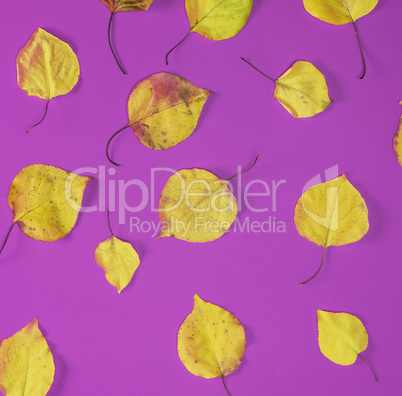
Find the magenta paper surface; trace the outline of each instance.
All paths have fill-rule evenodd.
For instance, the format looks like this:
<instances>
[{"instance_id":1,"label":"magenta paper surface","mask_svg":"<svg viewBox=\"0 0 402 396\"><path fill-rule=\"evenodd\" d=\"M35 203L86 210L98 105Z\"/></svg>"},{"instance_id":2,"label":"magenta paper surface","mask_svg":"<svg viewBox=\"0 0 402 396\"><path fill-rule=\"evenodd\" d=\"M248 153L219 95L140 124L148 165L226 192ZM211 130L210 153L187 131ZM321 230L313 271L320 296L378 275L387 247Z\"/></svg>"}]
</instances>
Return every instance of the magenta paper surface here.
<instances>
[{"instance_id":1,"label":"magenta paper surface","mask_svg":"<svg viewBox=\"0 0 402 396\"><path fill-rule=\"evenodd\" d=\"M399 121L402 92L402 60L401 1L381 0L372 13L356 22L367 59L367 76L360 81L361 59L352 25L335 26L319 21L305 11L301 0L256 1L247 25L235 38L214 43L194 33L171 55L169 67L164 64L165 53L184 37L189 28L183 0L155 0L148 11L120 13L114 17L113 43L127 74L121 74L109 50L106 33L110 12L99 0L39 1L3 2L1 17L1 88L0 92L1 130L0 235L4 238L13 218L6 199L12 180L21 168L34 163L49 164L95 177L86 190L84 206L98 206L97 210L80 214L76 227L66 238L50 244L31 240L15 227L0 258L0 339L13 335L36 316L55 357L56 377L49 396L171 395L225 395L220 379L195 378L180 362L176 348L177 329L193 307L193 293L232 312L245 327L247 346L244 360L238 371L225 379L232 395L398 395L401 391L402 266L401 262L402 170L393 153L392 140ZM171 238L155 239L153 225L158 226L158 214L154 208L170 173L155 168L204 168L226 179L252 163L257 153L261 155L256 167L233 185L241 207L236 228L211 244L193 244ZM142 146L128 129L111 144L112 157L123 166L111 166L104 155L108 137L128 123L126 104L133 87L147 76L163 70L180 75L197 85L212 91L193 136L179 145L161 153ZM332 177L344 173L363 196L369 210L370 232L360 241L347 246L329 248L323 272L304 288L298 285L313 274L320 264L322 249L300 236L293 223L293 208L309 180L325 181L325 171ZM51 100L46 121L27 135L24 131L42 116L46 101L27 96L17 85L15 58L38 26L68 42L79 57L82 75L72 93ZM239 59L241 55L276 79L298 60L309 60L325 75L333 103L322 113L310 119L295 119L272 97L274 85ZM347 312L359 316L369 333L369 345L363 355L379 376L378 384L362 360L349 367L338 366L322 355L317 344L316 309ZM106 280L103 271L94 260L95 246L110 236L103 204L111 208L111 223L116 235L132 243L142 260L133 280L120 296ZM277 184L276 195L251 197L247 208L242 196L248 184L256 180ZM248 192L264 192L263 184L254 183ZM247 222L261 224L263 229L247 227ZM143 205L136 213L123 209Z\"/></svg>"}]
</instances>

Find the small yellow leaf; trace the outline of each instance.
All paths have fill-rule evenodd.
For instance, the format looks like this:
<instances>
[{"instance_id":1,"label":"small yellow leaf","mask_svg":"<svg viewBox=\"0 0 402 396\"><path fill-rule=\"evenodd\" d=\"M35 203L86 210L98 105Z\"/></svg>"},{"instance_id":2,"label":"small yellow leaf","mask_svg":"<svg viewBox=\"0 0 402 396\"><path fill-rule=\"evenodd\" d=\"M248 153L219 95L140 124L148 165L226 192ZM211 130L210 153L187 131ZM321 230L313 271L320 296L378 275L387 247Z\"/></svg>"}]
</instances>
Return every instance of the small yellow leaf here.
<instances>
[{"instance_id":1,"label":"small yellow leaf","mask_svg":"<svg viewBox=\"0 0 402 396\"><path fill-rule=\"evenodd\" d=\"M203 301L196 293L194 296L194 308L184 321L181 326L178 333L177 345L179 358L185 366L192 374L206 378L224 377L236 371L241 363L245 352L246 344L245 333L243 328L239 321L230 313L224 309L214 304Z\"/></svg>"},{"instance_id":2,"label":"small yellow leaf","mask_svg":"<svg viewBox=\"0 0 402 396\"><path fill-rule=\"evenodd\" d=\"M368 342L368 335L366 330L362 323L356 316L346 313L336 313L319 310L317 312L318 340L320 349L323 355L333 362L337 364L345 366L353 364L356 360L358 356L365 362L372 372L377 381L377 377L372 369L360 354L367 348Z\"/></svg>"},{"instance_id":3,"label":"small yellow leaf","mask_svg":"<svg viewBox=\"0 0 402 396\"><path fill-rule=\"evenodd\" d=\"M0 345L0 390L6 396L43 396L47 394L53 382L54 378L55 368L52 354L46 341L38 327L38 320L35 318L24 328L12 336L3 340Z\"/></svg>"},{"instance_id":4,"label":"small yellow leaf","mask_svg":"<svg viewBox=\"0 0 402 396\"><path fill-rule=\"evenodd\" d=\"M379 0L354 0L350 1L346 0L303 0L304 6L307 12L308 12L315 17L325 22L336 25L351 23L371 12L377 4Z\"/></svg>"},{"instance_id":5,"label":"small yellow leaf","mask_svg":"<svg viewBox=\"0 0 402 396\"><path fill-rule=\"evenodd\" d=\"M190 27L189 31L182 41L169 51L166 56L166 63L168 66L168 58L171 52L187 39L187 38L193 31L208 39L217 41L231 38L238 34L241 29L245 26L251 12L253 4L253 0L186 0L185 4Z\"/></svg>"},{"instance_id":6,"label":"small yellow leaf","mask_svg":"<svg viewBox=\"0 0 402 396\"><path fill-rule=\"evenodd\" d=\"M153 0L99 0L108 7L111 12L116 12L137 11L146 11L149 7L152 4Z\"/></svg>"},{"instance_id":7,"label":"small yellow leaf","mask_svg":"<svg viewBox=\"0 0 402 396\"><path fill-rule=\"evenodd\" d=\"M116 288L119 294L128 285L132 278L140 263L139 257L137 253L130 243L124 241L114 236L110 225L109 214L108 210L108 223L112 236L99 244L95 251L95 259L98 265L105 270L105 275L108 282Z\"/></svg>"},{"instance_id":8,"label":"small yellow leaf","mask_svg":"<svg viewBox=\"0 0 402 396\"><path fill-rule=\"evenodd\" d=\"M206 170L193 168L181 170L170 177L163 190L159 202L159 217L162 224L162 231L158 237L173 237L191 242L209 242L221 237L235 220L237 213L237 204L235 196L229 190L227 180L223 180Z\"/></svg>"},{"instance_id":9,"label":"small yellow leaf","mask_svg":"<svg viewBox=\"0 0 402 396\"><path fill-rule=\"evenodd\" d=\"M35 164L23 168L17 175L11 184L8 200L14 219L13 225L17 224L26 235L33 239L47 242L58 240L70 232L75 225L81 205L86 184L94 178L77 175L53 166Z\"/></svg>"},{"instance_id":10,"label":"small yellow leaf","mask_svg":"<svg viewBox=\"0 0 402 396\"><path fill-rule=\"evenodd\" d=\"M311 278L302 284L306 283L314 278L322 268L327 247L332 246L340 246L352 243L361 239L367 232L369 228L368 215L368 211L364 200L356 189L350 184L345 175L342 175L334 180L316 185L310 188L301 196L296 205L294 215L294 221L299 234L310 241L325 248L322 262L319 271Z\"/></svg>"},{"instance_id":11,"label":"small yellow leaf","mask_svg":"<svg viewBox=\"0 0 402 396\"><path fill-rule=\"evenodd\" d=\"M393 139L393 144L394 152L400 165L402 166L402 145L401 138L402 122L402 118L401 116L398 127ZM399 104L402 105L402 101L400 101Z\"/></svg>"},{"instance_id":12,"label":"small yellow leaf","mask_svg":"<svg viewBox=\"0 0 402 396\"><path fill-rule=\"evenodd\" d=\"M125 129L131 127L139 141L147 147L158 150L164 150L172 147L180 143L189 137L197 126L198 120L204 105L211 91L199 88L182 77L166 73L157 73L140 82L131 93L128 104L129 125L117 132L112 138ZM115 162L111 161L108 155L109 161L118 166ZM107 146L109 148L110 139Z\"/></svg>"}]
</instances>

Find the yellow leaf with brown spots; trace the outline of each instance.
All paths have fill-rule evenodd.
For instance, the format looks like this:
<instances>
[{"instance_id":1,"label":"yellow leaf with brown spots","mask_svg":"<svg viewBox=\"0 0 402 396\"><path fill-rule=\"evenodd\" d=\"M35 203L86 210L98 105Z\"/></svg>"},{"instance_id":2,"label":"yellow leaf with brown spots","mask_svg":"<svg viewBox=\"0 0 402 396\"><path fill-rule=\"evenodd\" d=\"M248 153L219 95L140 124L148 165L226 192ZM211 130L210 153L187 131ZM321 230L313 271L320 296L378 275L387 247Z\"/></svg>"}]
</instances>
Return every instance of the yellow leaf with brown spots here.
<instances>
[{"instance_id":1,"label":"yellow leaf with brown spots","mask_svg":"<svg viewBox=\"0 0 402 396\"><path fill-rule=\"evenodd\" d=\"M110 49L115 60L118 66L123 73L126 74L125 70L123 69L113 48L111 36L112 24L113 18L115 13L119 12L138 11L145 11L149 8L153 1L154 0L100 0L103 4L107 6L111 13L110 16L108 28L108 41Z\"/></svg>"},{"instance_id":2,"label":"yellow leaf with brown spots","mask_svg":"<svg viewBox=\"0 0 402 396\"><path fill-rule=\"evenodd\" d=\"M347 179L344 174L336 179L316 185L306 190L297 202L294 213L294 219L295 225L300 235L319 246L324 247L323 255L320 267L316 274L301 284L304 285L316 277L322 268L324 261L326 249L331 246L340 246L349 244L360 240L367 232L369 228L367 205L359 192Z\"/></svg>"},{"instance_id":3,"label":"yellow leaf with brown spots","mask_svg":"<svg viewBox=\"0 0 402 396\"><path fill-rule=\"evenodd\" d=\"M196 293L194 296L194 306L192 311L183 322L178 333L177 345L179 358L188 370L194 375L206 378L224 377L236 371L239 367L241 363L245 352L246 344L245 332L241 324L236 317L224 309L216 305L203 301Z\"/></svg>"},{"instance_id":4,"label":"yellow leaf with brown spots","mask_svg":"<svg viewBox=\"0 0 402 396\"><path fill-rule=\"evenodd\" d=\"M324 76L314 65L309 62L303 61L298 61L288 70L281 76L275 80L268 76L253 65L248 61L243 58L240 58L260 73L275 83L275 90L273 95L292 116L296 118L306 118L311 117L322 112L330 105L332 101L329 97L327 84Z\"/></svg>"},{"instance_id":5,"label":"yellow leaf with brown spots","mask_svg":"<svg viewBox=\"0 0 402 396\"><path fill-rule=\"evenodd\" d=\"M394 152L400 165L402 166L402 144L401 140L402 120L402 116L401 116L398 127L393 139L393 144ZM400 101L399 104L402 105L402 101Z\"/></svg>"},{"instance_id":6,"label":"yellow leaf with brown spots","mask_svg":"<svg viewBox=\"0 0 402 396\"><path fill-rule=\"evenodd\" d=\"M33 239L48 242L62 238L70 232L75 224L81 207L83 196L87 183L94 179L91 177L81 176L71 172L65 171L57 167L37 164L24 167L13 180L8 197L8 201L13 214L14 220L0 253L3 249L7 240L8 236L16 223L25 235Z\"/></svg>"},{"instance_id":7,"label":"yellow leaf with brown spots","mask_svg":"<svg viewBox=\"0 0 402 396\"><path fill-rule=\"evenodd\" d=\"M0 345L0 390L6 396L43 396L47 394L54 380L55 369L53 357L46 340L42 334L38 327L38 320L35 318L24 328L12 336L3 340Z\"/></svg>"},{"instance_id":8,"label":"yellow leaf with brown spots","mask_svg":"<svg viewBox=\"0 0 402 396\"><path fill-rule=\"evenodd\" d=\"M158 150L164 150L177 145L189 137L196 127L203 107L212 91L201 89L182 77L165 72L155 74L142 81L133 89L128 102L128 108L129 124L114 134L107 144L106 154L108 158L114 165L119 166L109 158L108 148L112 139L118 134L130 126L138 140L147 147Z\"/></svg>"},{"instance_id":9,"label":"yellow leaf with brown spots","mask_svg":"<svg viewBox=\"0 0 402 396\"><path fill-rule=\"evenodd\" d=\"M63 41L42 29L38 28L32 35L27 43L20 51L17 57L17 68L18 84L28 95L38 97L47 100L45 113L42 119L28 130L42 122L46 115L49 103L52 98L69 93L77 83L80 73L80 69L77 57L69 45Z\"/></svg>"},{"instance_id":10,"label":"yellow leaf with brown spots","mask_svg":"<svg viewBox=\"0 0 402 396\"><path fill-rule=\"evenodd\" d=\"M129 283L140 264L140 260L138 254L131 244L120 239L115 236L110 225L109 212L108 210L108 222L110 231L112 235L107 239L99 244L95 251L95 260L100 267L104 269L106 278L110 284L116 287L119 294Z\"/></svg>"}]
</instances>

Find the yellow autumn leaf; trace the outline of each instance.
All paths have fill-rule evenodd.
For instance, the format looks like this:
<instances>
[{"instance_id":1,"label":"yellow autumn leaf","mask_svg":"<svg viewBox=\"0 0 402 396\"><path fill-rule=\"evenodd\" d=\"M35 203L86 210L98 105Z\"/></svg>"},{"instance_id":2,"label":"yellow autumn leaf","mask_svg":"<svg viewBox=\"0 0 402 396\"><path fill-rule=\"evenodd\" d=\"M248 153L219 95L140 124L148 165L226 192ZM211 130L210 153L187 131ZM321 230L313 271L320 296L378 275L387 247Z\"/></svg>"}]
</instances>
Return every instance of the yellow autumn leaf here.
<instances>
[{"instance_id":1,"label":"yellow autumn leaf","mask_svg":"<svg viewBox=\"0 0 402 396\"><path fill-rule=\"evenodd\" d=\"M236 371L239 367L241 363L245 352L246 344L245 332L241 324L236 317L224 309L216 305L203 301L196 293L194 296L194 307L192 311L183 322L178 332L177 345L179 358L185 366L192 374L205 378L209 378L222 377L223 383L225 387L224 377Z\"/></svg>"},{"instance_id":2,"label":"yellow autumn leaf","mask_svg":"<svg viewBox=\"0 0 402 396\"><path fill-rule=\"evenodd\" d=\"M304 6L307 12L313 16L324 22L336 25L341 25L349 23L353 24L361 55L363 64L363 72L360 78L361 79L365 76L366 70L366 65L363 51L359 37L355 21L360 18L368 14L376 7L378 0L303 0Z\"/></svg>"},{"instance_id":3,"label":"yellow autumn leaf","mask_svg":"<svg viewBox=\"0 0 402 396\"><path fill-rule=\"evenodd\" d=\"M402 122L402 118L401 116L398 127L393 139L393 144L394 152L400 165L402 166L402 145L401 138ZM400 101L399 104L402 105L402 101Z\"/></svg>"},{"instance_id":4,"label":"yellow autumn leaf","mask_svg":"<svg viewBox=\"0 0 402 396\"><path fill-rule=\"evenodd\" d=\"M14 221L8 233L0 252L2 252L12 228L17 224L25 235L33 239L48 242L58 240L68 234L75 225L81 205L86 184L94 178L77 175L53 166L35 164L23 168L14 179L10 188L8 199L9 205L13 213Z\"/></svg>"},{"instance_id":5,"label":"yellow autumn leaf","mask_svg":"<svg viewBox=\"0 0 402 396\"><path fill-rule=\"evenodd\" d=\"M129 124L115 133L107 143L106 152L107 157L112 164L119 166L116 162L111 160L108 151L112 139L120 133L130 127L133 129L135 135L140 142L147 147L158 150L163 150L173 147L188 138L193 132L197 125L199 117L208 97L212 92L198 87L182 77L167 73L157 73L140 82L133 90L128 101L128 108Z\"/></svg>"},{"instance_id":6,"label":"yellow autumn leaf","mask_svg":"<svg viewBox=\"0 0 402 396\"><path fill-rule=\"evenodd\" d=\"M32 35L27 43L20 51L17 57L17 66L18 84L28 95L37 97L48 100L43 118L29 129L38 125L42 122L46 115L49 103L52 98L69 93L77 83L80 73L80 69L77 57L71 48L68 44L42 29L38 28Z\"/></svg>"},{"instance_id":7,"label":"yellow autumn leaf","mask_svg":"<svg viewBox=\"0 0 402 396\"><path fill-rule=\"evenodd\" d=\"M275 83L275 90L273 95L292 116L296 118L304 118L311 117L322 112L329 106L332 101L329 97L328 93L328 89L324 75L310 62L302 61L297 62L279 78L275 80L265 74L245 59L240 58L260 73Z\"/></svg>"},{"instance_id":8,"label":"yellow autumn leaf","mask_svg":"<svg viewBox=\"0 0 402 396\"><path fill-rule=\"evenodd\" d=\"M132 278L140 263L139 257L137 253L130 243L123 241L115 236L110 225L109 212L108 210L108 223L110 231L112 235L106 240L99 244L95 251L95 260L100 267L104 269L106 278L110 284L117 288L118 294L128 285Z\"/></svg>"},{"instance_id":9,"label":"yellow autumn leaf","mask_svg":"<svg viewBox=\"0 0 402 396\"><path fill-rule=\"evenodd\" d=\"M356 360L358 356L365 362L372 372L377 382L376 375L370 366L360 354L367 348L368 342L368 335L366 330L362 323L356 316L346 313L337 313L318 310L317 313L318 339L320 349L323 355L333 362L337 364L345 366L353 364Z\"/></svg>"},{"instance_id":10,"label":"yellow autumn leaf","mask_svg":"<svg viewBox=\"0 0 402 396\"><path fill-rule=\"evenodd\" d=\"M316 185L308 189L303 194L296 204L294 215L294 219L295 225L300 235L319 246L323 246L324 250L321 264L317 272L309 279L301 284L304 285L316 277L322 268L324 262L326 250L329 246L340 246L352 243L361 239L367 232L369 228L368 215L368 211L364 200L360 194L347 179L344 174L334 180Z\"/></svg>"},{"instance_id":11,"label":"yellow autumn leaf","mask_svg":"<svg viewBox=\"0 0 402 396\"><path fill-rule=\"evenodd\" d=\"M46 341L38 327L38 320L35 318L24 328L12 336L3 340L0 345L0 390L6 396L43 396L47 394L53 382L54 378L55 368L52 354Z\"/></svg>"},{"instance_id":12,"label":"yellow autumn leaf","mask_svg":"<svg viewBox=\"0 0 402 396\"><path fill-rule=\"evenodd\" d=\"M171 52L187 39L193 31L208 39L217 41L231 38L238 34L241 29L245 26L251 12L253 4L253 0L186 0L185 5L188 18L190 25L190 29L186 36L174 47L166 54L166 63L168 66L168 58Z\"/></svg>"},{"instance_id":13,"label":"yellow autumn leaf","mask_svg":"<svg viewBox=\"0 0 402 396\"><path fill-rule=\"evenodd\" d=\"M113 17L116 12L141 11L146 11L150 6L154 0L100 0L103 4L107 6L111 13L109 21L108 30L108 38L109 46L116 62L121 71L126 74L123 68L120 64L118 60L117 56L113 48L111 38L111 32Z\"/></svg>"}]
</instances>

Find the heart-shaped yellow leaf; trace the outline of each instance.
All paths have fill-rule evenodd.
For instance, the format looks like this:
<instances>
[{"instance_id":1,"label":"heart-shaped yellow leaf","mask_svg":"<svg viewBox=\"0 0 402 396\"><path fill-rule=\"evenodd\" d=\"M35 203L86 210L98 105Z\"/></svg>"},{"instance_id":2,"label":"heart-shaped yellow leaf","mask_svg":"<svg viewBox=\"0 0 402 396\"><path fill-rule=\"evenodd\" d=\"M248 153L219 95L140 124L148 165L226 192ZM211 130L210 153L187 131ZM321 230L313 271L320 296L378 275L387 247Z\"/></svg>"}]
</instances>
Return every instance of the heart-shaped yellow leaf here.
<instances>
[{"instance_id":1,"label":"heart-shaped yellow leaf","mask_svg":"<svg viewBox=\"0 0 402 396\"><path fill-rule=\"evenodd\" d=\"M190 30L183 40L167 53L166 58L166 65L168 61L169 54L183 42L193 31L208 39L213 40L222 40L231 38L238 34L241 29L245 26L251 12L253 4L253 0L186 0L185 4L188 18L190 25Z\"/></svg>"},{"instance_id":2,"label":"heart-shaped yellow leaf","mask_svg":"<svg viewBox=\"0 0 402 396\"><path fill-rule=\"evenodd\" d=\"M320 349L323 355L333 362L337 364L346 366L354 363L358 356L366 363L372 372L376 380L378 380L374 372L368 364L360 354L367 348L368 342L368 335L366 330L362 323L356 316L346 313L337 313L318 310L317 313L318 339Z\"/></svg>"},{"instance_id":3,"label":"heart-shaped yellow leaf","mask_svg":"<svg viewBox=\"0 0 402 396\"><path fill-rule=\"evenodd\" d=\"M293 117L298 118L304 118L311 117L322 112L329 106L332 101L329 97L327 84L324 76L314 65L309 62L303 61L298 61L280 77L276 80L269 77L243 58L242 59L260 73L275 83L275 87L274 96Z\"/></svg>"},{"instance_id":4,"label":"heart-shaped yellow leaf","mask_svg":"<svg viewBox=\"0 0 402 396\"><path fill-rule=\"evenodd\" d=\"M104 269L106 278L110 284L117 288L118 294L128 285L132 278L140 263L139 257L137 253L130 243L124 241L114 236L110 225L109 212L108 213L108 222L110 231L112 236L99 244L95 251L95 260L100 267Z\"/></svg>"},{"instance_id":5,"label":"heart-shaped yellow leaf","mask_svg":"<svg viewBox=\"0 0 402 396\"><path fill-rule=\"evenodd\" d=\"M103 4L107 6L111 13L109 21L108 30L108 38L109 46L116 62L121 71L126 74L123 68L120 64L117 57L112 45L111 32L113 17L116 12L141 11L146 11L150 6L154 0L100 0Z\"/></svg>"},{"instance_id":6,"label":"heart-shaped yellow leaf","mask_svg":"<svg viewBox=\"0 0 402 396\"><path fill-rule=\"evenodd\" d=\"M197 126L198 120L204 105L211 91L200 88L182 77L166 73L157 73L140 82L133 90L128 101L128 108L129 124L114 134L107 144L106 153L109 160L115 165L120 166L109 158L108 148L112 139L118 134L129 127L133 129L135 135L142 144L152 149L163 150L170 148L180 143L189 137Z\"/></svg>"},{"instance_id":7,"label":"heart-shaped yellow leaf","mask_svg":"<svg viewBox=\"0 0 402 396\"><path fill-rule=\"evenodd\" d=\"M316 185L310 188L301 196L296 205L294 215L294 221L297 229L300 235L319 246L324 246L324 251L321 266L315 275L301 285L305 284L316 277L323 266L326 249L330 246L340 246L352 243L361 239L367 232L369 228L368 215L368 211L364 200L360 194L347 179L344 174L334 180Z\"/></svg>"},{"instance_id":8,"label":"heart-shaped yellow leaf","mask_svg":"<svg viewBox=\"0 0 402 396\"><path fill-rule=\"evenodd\" d=\"M53 382L54 378L55 368L52 354L46 341L38 327L38 320L35 318L24 328L12 336L3 340L0 345L0 390L6 396L43 396L47 394Z\"/></svg>"},{"instance_id":9,"label":"heart-shaped yellow leaf","mask_svg":"<svg viewBox=\"0 0 402 396\"><path fill-rule=\"evenodd\" d=\"M82 176L52 166L36 164L23 168L17 175L13 181L9 191L8 201L13 214L14 220L9 232L16 223L25 235L33 239L48 242L62 238L72 230L76 222L87 183L94 178ZM4 248L7 238L0 251Z\"/></svg>"},{"instance_id":10,"label":"heart-shaped yellow leaf","mask_svg":"<svg viewBox=\"0 0 402 396\"><path fill-rule=\"evenodd\" d=\"M32 35L27 43L20 51L17 57L17 66L18 84L28 95L38 97L47 100L45 114L40 122L34 125L35 126L42 122L46 115L49 102L52 98L69 93L77 83L80 73L80 69L77 57L71 48L68 44L42 29L38 28Z\"/></svg>"},{"instance_id":11,"label":"heart-shaped yellow leaf","mask_svg":"<svg viewBox=\"0 0 402 396\"><path fill-rule=\"evenodd\" d=\"M209 242L221 237L230 227L237 215L237 200L228 187L229 180L223 180L206 170L193 168L181 170L170 177L161 194L159 202L159 217L162 224L162 231L158 237L173 237L191 242Z\"/></svg>"},{"instance_id":12,"label":"heart-shaped yellow leaf","mask_svg":"<svg viewBox=\"0 0 402 396\"><path fill-rule=\"evenodd\" d=\"M192 311L183 322L178 332L177 345L179 358L188 370L194 375L206 378L224 377L236 371L239 367L241 363L245 352L246 344L245 332L241 324L236 317L224 309L216 305L203 301L196 293L194 296L194 307Z\"/></svg>"},{"instance_id":13,"label":"heart-shaped yellow leaf","mask_svg":"<svg viewBox=\"0 0 402 396\"><path fill-rule=\"evenodd\" d=\"M363 72L360 78L362 79L365 75L366 71L366 65L363 51L356 27L355 21L360 18L370 13L374 9L379 0L303 0L304 6L307 12L308 12L313 16L325 22L336 25L341 25L349 23L353 24L359 47L361 54L363 65Z\"/></svg>"},{"instance_id":14,"label":"heart-shaped yellow leaf","mask_svg":"<svg viewBox=\"0 0 402 396\"><path fill-rule=\"evenodd\" d=\"M398 127L393 139L393 144L394 152L400 165L402 166L402 145L401 138L402 122L402 118L401 116ZM402 105L402 101L400 101L399 104Z\"/></svg>"}]
</instances>

